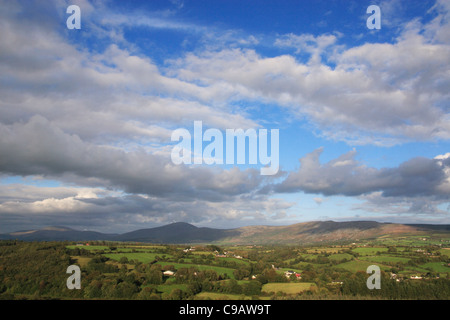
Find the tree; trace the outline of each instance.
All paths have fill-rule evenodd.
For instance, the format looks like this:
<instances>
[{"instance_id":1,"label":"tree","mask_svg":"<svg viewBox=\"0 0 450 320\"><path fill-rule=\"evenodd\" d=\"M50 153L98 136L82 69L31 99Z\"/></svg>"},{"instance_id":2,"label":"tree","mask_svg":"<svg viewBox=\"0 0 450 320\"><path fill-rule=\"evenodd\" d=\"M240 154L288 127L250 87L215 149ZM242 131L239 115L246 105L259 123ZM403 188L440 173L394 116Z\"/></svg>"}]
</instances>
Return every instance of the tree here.
<instances>
[{"instance_id":1,"label":"tree","mask_svg":"<svg viewBox=\"0 0 450 320\"><path fill-rule=\"evenodd\" d=\"M262 285L259 281L252 281L242 284L242 293L246 295L258 295L261 293Z\"/></svg>"},{"instance_id":2,"label":"tree","mask_svg":"<svg viewBox=\"0 0 450 320\"><path fill-rule=\"evenodd\" d=\"M115 297L120 298L133 299L135 295L139 290L137 286L128 282L120 282L116 287Z\"/></svg>"},{"instance_id":3,"label":"tree","mask_svg":"<svg viewBox=\"0 0 450 320\"><path fill-rule=\"evenodd\" d=\"M152 284L162 284L163 280L162 273L158 268L150 268L146 273L146 277L147 283Z\"/></svg>"},{"instance_id":4,"label":"tree","mask_svg":"<svg viewBox=\"0 0 450 320\"><path fill-rule=\"evenodd\" d=\"M90 283L84 290L84 294L86 298L100 298L102 295L102 283L98 280L93 279Z\"/></svg>"},{"instance_id":5,"label":"tree","mask_svg":"<svg viewBox=\"0 0 450 320\"><path fill-rule=\"evenodd\" d=\"M157 292L156 288L152 287L146 287L142 289L137 296L137 299L140 300L160 300L161 298L159 294L157 294Z\"/></svg>"},{"instance_id":6,"label":"tree","mask_svg":"<svg viewBox=\"0 0 450 320\"><path fill-rule=\"evenodd\" d=\"M181 300L183 296L183 292L178 288L176 288L172 290L168 297L169 300Z\"/></svg>"}]
</instances>

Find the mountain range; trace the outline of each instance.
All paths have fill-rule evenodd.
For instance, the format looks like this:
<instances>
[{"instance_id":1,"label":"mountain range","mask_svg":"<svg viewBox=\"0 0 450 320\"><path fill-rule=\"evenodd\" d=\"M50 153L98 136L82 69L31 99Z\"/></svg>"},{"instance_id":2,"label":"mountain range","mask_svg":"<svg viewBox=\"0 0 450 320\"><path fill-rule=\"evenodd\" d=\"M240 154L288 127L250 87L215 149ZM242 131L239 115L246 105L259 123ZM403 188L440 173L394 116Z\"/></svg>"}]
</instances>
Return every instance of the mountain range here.
<instances>
[{"instance_id":1,"label":"mountain range","mask_svg":"<svg viewBox=\"0 0 450 320\"><path fill-rule=\"evenodd\" d=\"M345 222L323 221L312 221L283 226L250 226L231 229L221 229L202 227L197 227L191 224L183 222L174 223L159 227L143 229L121 234L109 234L92 231L80 231L65 227L52 226L41 229L12 232L13 233L0 234L0 240L13 239L28 241L91 241L98 240L132 242L164 243L168 244L181 243L218 243L241 244L291 244L322 243L338 241L354 241L366 239L373 239L385 236L420 235L435 233L450 235L450 225L412 224L381 223L372 221L349 221Z\"/></svg>"}]
</instances>

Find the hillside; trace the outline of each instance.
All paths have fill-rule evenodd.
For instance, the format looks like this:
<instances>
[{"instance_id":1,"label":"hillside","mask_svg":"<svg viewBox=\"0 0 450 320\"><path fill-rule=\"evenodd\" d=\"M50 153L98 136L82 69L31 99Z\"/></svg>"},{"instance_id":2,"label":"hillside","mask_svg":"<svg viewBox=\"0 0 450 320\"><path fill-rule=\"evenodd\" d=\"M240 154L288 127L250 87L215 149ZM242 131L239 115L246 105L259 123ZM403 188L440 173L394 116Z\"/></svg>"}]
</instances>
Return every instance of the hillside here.
<instances>
[{"instance_id":1,"label":"hillside","mask_svg":"<svg viewBox=\"0 0 450 320\"><path fill-rule=\"evenodd\" d=\"M106 234L98 232L92 231L80 231L65 227L59 227L51 226L41 229L37 230L33 230L19 231L6 234L0 234L0 240L12 239L16 239L26 241L73 241L96 240L105 240L112 239L118 235L112 234Z\"/></svg>"},{"instance_id":2,"label":"hillside","mask_svg":"<svg viewBox=\"0 0 450 320\"><path fill-rule=\"evenodd\" d=\"M251 226L232 229L221 229L198 227L182 222L174 223L159 227L143 229L121 234L107 234L91 231L80 231L64 227L49 227L38 230L19 231L7 234L0 234L0 239L15 239L27 241L83 241L96 240L145 242L154 243L216 243L239 244L300 244L323 243L341 241L356 241L366 239L373 239L384 236L419 235L434 233L444 233L450 235L450 225L412 225L374 222L375 221L353 221L345 222L323 221L315 221L283 226Z\"/></svg>"},{"instance_id":3,"label":"hillside","mask_svg":"<svg viewBox=\"0 0 450 320\"><path fill-rule=\"evenodd\" d=\"M231 237L224 240L225 242L247 244L268 243L277 244L292 244L330 242L348 240L355 241L365 239L371 239L386 235L416 234L419 235L428 232L432 232L433 228L419 227L409 225L381 223L370 221L355 221L345 222L323 221L316 221L312 222L300 223L287 226L256 226L240 228L241 234L237 237Z\"/></svg>"},{"instance_id":4,"label":"hillside","mask_svg":"<svg viewBox=\"0 0 450 320\"><path fill-rule=\"evenodd\" d=\"M202 227L203 228L196 227L190 224L182 222L174 223L160 227L137 230L117 236L115 239L119 241L134 241L141 242L164 243L183 243L206 242L211 242L218 241L227 237L240 235L238 230L215 229Z\"/></svg>"}]
</instances>

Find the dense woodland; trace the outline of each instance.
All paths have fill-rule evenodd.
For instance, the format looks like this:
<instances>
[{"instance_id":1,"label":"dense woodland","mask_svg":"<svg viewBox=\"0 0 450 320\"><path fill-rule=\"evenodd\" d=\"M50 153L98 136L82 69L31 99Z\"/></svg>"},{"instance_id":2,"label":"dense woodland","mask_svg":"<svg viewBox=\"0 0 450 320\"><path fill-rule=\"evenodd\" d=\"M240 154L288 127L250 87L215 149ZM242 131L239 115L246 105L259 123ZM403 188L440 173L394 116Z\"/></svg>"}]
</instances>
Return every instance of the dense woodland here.
<instances>
[{"instance_id":1,"label":"dense woodland","mask_svg":"<svg viewBox=\"0 0 450 320\"><path fill-rule=\"evenodd\" d=\"M381 276L382 289L370 291L365 284L369 274L360 270L354 271L344 268L348 263L365 262L354 247L344 246L328 249L301 247L269 246L235 247L232 255L224 248L212 245L199 246L188 251L189 246L166 245L137 247L124 244L99 242L87 246L66 242L36 242L0 241L0 299L132 299L159 300L204 299L230 295L237 298L254 299L450 299L450 272L443 272L450 262L449 256L442 253L442 249L436 246L408 247L398 248L394 246L384 247L382 252L387 261L383 261ZM75 264L81 266L81 290L68 290L66 280L70 275L66 273L67 266ZM293 294L283 290L283 286L294 283L300 288L303 284L305 289ZM415 266L421 271L421 280L411 280L409 270ZM279 284L278 289L272 293L265 290L266 284ZM298 270L300 277L286 275L286 270ZM430 262L432 266L442 266L442 270L424 269ZM380 258L380 252L375 250L372 259ZM163 275L166 270L174 271L174 275Z\"/></svg>"}]
</instances>

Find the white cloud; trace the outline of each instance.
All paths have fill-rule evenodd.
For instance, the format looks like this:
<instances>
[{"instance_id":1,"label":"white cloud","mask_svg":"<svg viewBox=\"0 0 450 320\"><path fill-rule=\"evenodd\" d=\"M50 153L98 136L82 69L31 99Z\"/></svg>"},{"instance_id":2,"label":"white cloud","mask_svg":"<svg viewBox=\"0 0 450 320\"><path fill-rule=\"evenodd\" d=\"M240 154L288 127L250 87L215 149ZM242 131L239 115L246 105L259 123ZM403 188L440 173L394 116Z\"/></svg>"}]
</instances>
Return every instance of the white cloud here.
<instances>
[{"instance_id":1,"label":"white cloud","mask_svg":"<svg viewBox=\"0 0 450 320\"><path fill-rule=\"evenodd\" d=\"M250 49L228 49L189 54L172 65L173 74L188 82L198 81L210 88L220 86L229 99L245 99L263 102L275 103L296 115L310 120L319 130L323 136L356 144L390 145L406 141L450 139L450 120L446 107L449 100L448 88L450 84L450 42L437 41L437 33L448 28L447 12L440 14L440 28L432 27L436 22L424 25L417 21L408 25L393 43L369 43L346 49L338 44L336 36L332 35L288 34L277 39L275 45L282 47L293 47L310 54L310 60L305 63L299 62L291 55L283 55L267 58ZM324 56L328 61L321 61ZM327 66L329 61L333 67Z\"/></svg>"},{"instance_id":2,"label":"white cloud","mask_svg":"<svg viewBox=\"0 0 450 320\"><path fill-rule=\"evenodd\" d=\"M285 192L296 192L300 191L328 195L338 195L357 196L380 192L383 197L404 197L411 198L427 197L439 199L447 199L450 194L448 186L448 173L450 165L448 158L444 161L420 157L416 157L402 163L397 167L380 169L369 167L355 160L356 151L351 151L338 157L324 164L320 164L319 157L324 149L319 148L300 159L301 166L297 172L290 172L285 180L274 187L274 191Z\"/></svg>"},{"instance_id":3,"label":"white cloud","mask_svg":"<svg viewBox=\"0 0 450 320\"><path fill-rule=\"evenodd\" d=\"M436 16L426 25L418 19L402 25L403 29L393 43L367 44L347 49L338 43L343 34L289 34L280 36L274 43L278 50L296 50L296 56L288 54L266 57L251 48L266 41L262 35L250 35L234 30L214 30L174 19L170 11L152 15L111 14L102 2L75 1L82 7L85 27L90 29L79 39L98 43L94 50L85 48L60 27L68 1L55 1L36 6L0 1L0 28L3 32L0 52L0 172L7 175L40 176L83 188L60 187L0 186L0 215L3 223L17 224L32 215L52 224L65 222L86 227L103 225L105 221L131 229L144 223L159 223L183 220L194 222L265 221L269 219L285 219L293 203L270 197L264 190L357 196L366 201L364 207L374 211L378 203L389 212L419 212L444 214L440 208L450 191L448 154L432 159L412 159L395 168L379 170L359 163L352 152L320 165L318 150L302 158L300 171L289 174L286 180L274 187L271 179L263 179L257 170L248 170L177 166L171 164L168 140L172 130L179 127L190 128L194 120L202 120L206 126L221 128L254 128L260 125L238 106L249 102L274 104L281 109L314 125L322 136L355 144L391 145L402 141L450 139L450 117L448 113L450 78L450 54L449 1L439 0L430 13ZM157 63L139 47L127 42L122 28L138 25L151 29L163 29L186 33L199 33L194 51ZM307 52L309 58L303 62L297 56ZM30 17L27 24L19 19L19 15ZM316 197L314 201L319 205L324 198Z\"/></svg>"}]
</instances>

